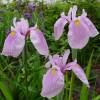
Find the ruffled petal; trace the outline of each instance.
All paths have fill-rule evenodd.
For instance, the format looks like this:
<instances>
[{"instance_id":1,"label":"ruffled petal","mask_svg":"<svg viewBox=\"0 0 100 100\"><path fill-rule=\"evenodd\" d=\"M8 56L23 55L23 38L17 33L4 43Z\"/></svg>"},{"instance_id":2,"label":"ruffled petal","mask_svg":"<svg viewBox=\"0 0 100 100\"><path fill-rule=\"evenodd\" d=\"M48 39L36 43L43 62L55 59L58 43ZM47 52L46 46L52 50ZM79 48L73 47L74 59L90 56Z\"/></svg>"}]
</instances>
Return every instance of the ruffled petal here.
<instances>
[{"instance_id":1,"label":"ruffled petal","mask_svg":"<svg viewBox=\"0 0 100 100\"><path fill-rule=\"evenodd\" d=\"M4 45L3 50L1 54L7 56L18 57L22 51L24 47L25 43L25 37L18 32L14 33L9 34L4 43Z\"/></svg>"},{"instance_id":2,"label":"ruffled petal","mask_svg":"<svg viewBox=\"0 0 100 100\"><path fill-rule=\"evenodd\" d=\"M69 48L68 50L66 50L63 56L62 60L63 64L66 64L68 57L70 53L70 52Z\"/></svg>"},{"instance_id":3,"label":"ruffled petal","mask_svg":"<svg viewBox=\"0 0 100 100\"><path fill-rule=\"evenodd\" d=\"M64 86L64 77L60 70L61 69L54 67L56 68L50 68L47 72L43 77L42 86L41 96L49 98L51 98L57 95L63 90Z\"/></svg>"},{"instance_id":4,"label":"ruffled petal","mask_svg":"<svg viewBox=\"0 0 100 100\"><path fill-rule=\"evenodd\" d=\"M85 17L80 17L80 18L84 23L87 27L89 31L88 33L90 37L94 37L98 35L100 33L98 31L92 22L91 22L89 18Z\"/></svg>"},{"instance_id":5,"label":"ruffled petal","mask_svg":"<svg viewBox=\"0 0 100 100\"><path fill-rule=\"evenodd\" d=\"M32 29L31 27L30 32L30 36L31 42L32 42L34 46L41 55L43 55L48 56L49 52L47 43L43 34L39 29L33 29L35 28Z\"/></svg>"},{"instance_id":6,"label":"ruffled petal","mask_svg":"<svg viewBox=\"0 0 100 100\"><path fill-rule=\"evenodd\" d=\"M81 48L85 47L88 42L89 38L89 29L88 29L86 24L85 24L78 18L76 19L70 23L69 27L68 38L68 42L71 48L79 49L83 49Z\"/></svg>"},{"instance_id":7,"label":"ruffled petal","mask_svg":"<svg viewBox=\"0 0 100 100\"><path fill-rule=\"evenodd\" d=\"M88 87L90 87L89 84L89 83L85 74L83 70L80 66L81 65L79 65L75 62L70 62L72 63L68 63L67 66L66 64L67 70L72 70L79 79Z\"/></svg>"},{"instance_id":8,"label":"ruffled petal","mask_svg":"<svg viewBox=\"0 0 100 100\"><path fill-rule=\"evenodd\" d=\"M62 14L61 17L62 18L60 18L55 22L54 27L54 36L55 40L58 40L61 36L64 30L64 27L67 22L68 22L65 17L66 17L66 16Z\"/></svg>"}]
</instances>

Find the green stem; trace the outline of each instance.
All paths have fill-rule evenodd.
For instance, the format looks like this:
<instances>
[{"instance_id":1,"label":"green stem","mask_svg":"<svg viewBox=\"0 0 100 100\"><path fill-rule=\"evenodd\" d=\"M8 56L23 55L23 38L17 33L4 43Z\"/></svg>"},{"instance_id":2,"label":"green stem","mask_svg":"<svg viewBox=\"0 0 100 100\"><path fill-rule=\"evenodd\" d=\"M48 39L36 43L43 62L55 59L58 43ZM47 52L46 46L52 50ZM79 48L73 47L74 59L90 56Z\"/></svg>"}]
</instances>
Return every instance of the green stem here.
<instances>
[{"instance_id":1,"label":"green stem","mask_svg":"<svg viewBox=\"0 0 100 100\"><path fill-rule=\"evenodd\" d=\"M68 98L68 74L67 72L65 77L66 83L66 94L65 98L67 98L65 100L69 99Z\"/></svg>"},{"instance_id":2,"label":"green stem","mask_svg":"<svg viewBox=\"0 0 100 100\"><path fill-rule=\"evenodd\" d=\"M25 43L25 48L24 48L22 56L23 62L23 66L25 69L25 78L26 90L26 99L28 100L28 88L27 75L27 55L26 50L27 52L26 48L26 44Z\"/></svg>"},{"instance_id":3,"label":"green stem","mask_svg":"<svg viewBox=\"0 0 100 100\"><path fill-rule=\"evenodd\" d=\"M69 93L69 100L72 100L73 88L75 77L74 73L72 72L71 76L71 80ZM72 49L72 58L73 60L77 59L77 50L76 49Z\"/></svg>"}]
</instances>

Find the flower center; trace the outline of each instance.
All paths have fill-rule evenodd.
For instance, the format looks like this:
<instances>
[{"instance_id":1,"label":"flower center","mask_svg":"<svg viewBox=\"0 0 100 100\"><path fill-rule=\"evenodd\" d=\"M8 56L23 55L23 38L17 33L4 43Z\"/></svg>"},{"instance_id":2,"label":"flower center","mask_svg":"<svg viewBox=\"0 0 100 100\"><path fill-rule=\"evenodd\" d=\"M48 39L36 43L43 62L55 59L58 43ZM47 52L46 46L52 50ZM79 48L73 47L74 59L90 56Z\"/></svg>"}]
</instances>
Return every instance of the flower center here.
<instances>
[{"instance_id":1,"label":"flower center","mask_svg":"<svg viewBox=\"0 0 100 100\"><path fill-rule=\"evenodd\" d=\"M77 18L74 22L75 26L79 26L80 24L80 20L78 19Z\"/></svg>"},{"instance_id":2,"label":"flower center","mask_svg":"<svg viewBox=\"0 0 100 100\"><path fill-rule=\"evenodd\" d=\"M56 69L54 68L52 68L52 75L55 76L56 74Z\"/></svg>"},{"instance_id":3,"label":"flower center","mask_svg":"<svg viewBox=\"0 0 100 100\"><path fill-rule=\"evenodd\" d=\"M11 37L14 37L15 36L15 32L13 31L10 33Z\"/></svg>"}]
</instances>

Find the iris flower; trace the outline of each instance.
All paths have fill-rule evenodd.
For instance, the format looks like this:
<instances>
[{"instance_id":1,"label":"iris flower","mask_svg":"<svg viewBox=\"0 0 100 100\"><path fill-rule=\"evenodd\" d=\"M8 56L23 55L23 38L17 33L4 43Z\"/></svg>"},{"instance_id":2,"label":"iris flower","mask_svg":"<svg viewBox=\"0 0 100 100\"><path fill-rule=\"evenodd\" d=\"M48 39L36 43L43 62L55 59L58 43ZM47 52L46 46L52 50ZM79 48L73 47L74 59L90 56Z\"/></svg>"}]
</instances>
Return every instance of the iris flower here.
<instances>
[{"instance_id":1,"label":"iris flower","mask_svg":"<svg viewBox=\"0 0 100 100\"><path fill-rule=\"evenodd\" d=\"M20 21L16 21L16 18L14 18L13 21L14 28L12 25L11 30L11 32L10 33L5 40L3 50L1 54L7 56L18 57L22 51L24 47L25 43L25 39L28 33L30 34L30 39L32 43L39 53L39 54L47 56L48 54L48 46L44 36L42 32L38 29L37 28L36 26L34 27L29 28L29 26L28 21L23 18L20 19Z\"/></svg>"},{"instance_id":2,"label":"iris flower","mask_svg":"<svg viewBox=\"0 0 100 100\"><path fill-rule=\"evenodd\" d=\"M89 87L89 84L85 74L83 70L77 62L76 60L72 62L66 64L68 57L70 53L70 50L66 50L63 56L60 56L56 54L52 56L49 56L49 60L46 64L45 67L49 69L48 70L44 76L43 75L42 87L41 96L46 97L50 99L50 98L55 96L57 95L63 90L64 86L64 75L67 70L72 70L79 79L88 87Z\"/></svg>"},{"instance_id":3,"label":"iris flower","mask_svg":"<svg viewBox=\"0 0 100 100\"><path fill-rule=\"evenodd\" d=\"M69 23L68 40L68 42L71 48L77 49L81 49L85 47L88 42L90 37L94 37L98 35L99 33L94 25L87 16L87 14L83 8L83 10L81 15L77 17L76 18L77 6L73 6L73 8L70 8L69 13L68 11L68 16L65 16L64 11L62 14L61 12L61 17L58 19L54 25L54 36L55 40L58 40L61 36L64 30L64 26L68 23Z\"/></svg>"}]
</instances>

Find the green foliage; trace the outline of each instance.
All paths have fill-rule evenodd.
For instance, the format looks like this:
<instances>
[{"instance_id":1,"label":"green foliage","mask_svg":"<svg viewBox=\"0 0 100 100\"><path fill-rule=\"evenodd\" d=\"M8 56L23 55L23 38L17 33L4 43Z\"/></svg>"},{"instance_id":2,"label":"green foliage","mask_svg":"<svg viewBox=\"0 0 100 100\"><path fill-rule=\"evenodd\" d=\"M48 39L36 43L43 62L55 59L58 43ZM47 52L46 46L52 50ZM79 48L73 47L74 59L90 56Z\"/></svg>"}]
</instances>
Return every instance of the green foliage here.
<instances>
[{"instance_id":1,"label":"green foliage","mask_svg":"<svg viewBox=\"0 0 100 100\"><path fill-rule=\"evenodd\" d=\"M82 89L81 88L80 100L88 100L88 96L89 92L87 87L83 84ZM92 53L89 60L88 65L86 67L86 75L89 80L89 78L91 70L92 63L93 51Z\"/></svg>"}]
</instances>

